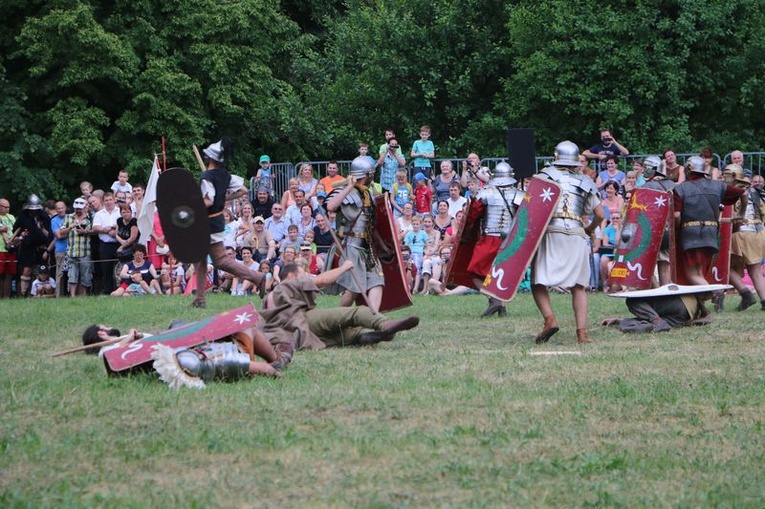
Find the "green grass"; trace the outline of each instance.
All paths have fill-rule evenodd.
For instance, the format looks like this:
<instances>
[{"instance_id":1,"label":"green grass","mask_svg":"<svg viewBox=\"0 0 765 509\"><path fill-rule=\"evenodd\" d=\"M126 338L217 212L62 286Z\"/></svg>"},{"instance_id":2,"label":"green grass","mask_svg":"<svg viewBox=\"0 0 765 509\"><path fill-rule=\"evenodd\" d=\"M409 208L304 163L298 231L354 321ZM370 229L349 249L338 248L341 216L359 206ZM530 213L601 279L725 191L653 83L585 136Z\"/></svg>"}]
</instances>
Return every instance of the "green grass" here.
<instances>
[{"instance_id":1,"label":"green grass","mask_svg":"<svg viewBox=\"0 0 765 509\"><path fill-rule=\"evenodd\" d=\"M242 298L211 296L206 311L190 309L188 298L111 299L106 297L34 301L0 301L0 507L569 507L574 506L673 507L765 507L765 433L764 312L723 313L708 327L686 328L659 335L629 336L598 326L603 316L627 316L623 301L598 295L590 299L590 332L596 344L577 347L569 296L552 296L562 329L546 346L532 343L542 323L529 295L520 295L509 306L510 318L478 320L487 300L481 297L418 297L414 307L394 313L394 317L416 312L423 319L420 327L376 348L299 352L281 380L256 379L232 384L212 383L203 391L172 391L149 375L110 379L98 358L78 354L52 359L50 353L78 345L82 330L93 322L157 332L175 319L192 320L242 304ZM531 356L535 350L581 351L583 355ZM336 298L326 297L320 305L334 305Z\"/></svg>"}]
</instances>

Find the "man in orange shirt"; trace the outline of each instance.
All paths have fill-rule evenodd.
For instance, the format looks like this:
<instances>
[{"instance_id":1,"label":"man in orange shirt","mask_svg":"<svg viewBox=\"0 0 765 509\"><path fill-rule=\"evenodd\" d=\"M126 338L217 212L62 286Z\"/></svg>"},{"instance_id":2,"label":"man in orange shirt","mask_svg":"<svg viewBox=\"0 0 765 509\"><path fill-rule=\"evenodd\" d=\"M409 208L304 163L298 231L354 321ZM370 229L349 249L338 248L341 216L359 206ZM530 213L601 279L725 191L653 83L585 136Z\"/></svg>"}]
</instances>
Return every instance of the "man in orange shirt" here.
<instances>
[{"instance_id":1,"label":"man in orange shirt","mask_svg":"<svg viewBox=\"0 0 765 509\"><path fill-rule=\"evenodd\" d=\"M320 182L324 187L325 192L328 194L332 191L332 184L335 182L344 180L344 178L339 174L337 161L332 160L327 165L327 176L321 179Z\"/></svg>"}]
</instances>

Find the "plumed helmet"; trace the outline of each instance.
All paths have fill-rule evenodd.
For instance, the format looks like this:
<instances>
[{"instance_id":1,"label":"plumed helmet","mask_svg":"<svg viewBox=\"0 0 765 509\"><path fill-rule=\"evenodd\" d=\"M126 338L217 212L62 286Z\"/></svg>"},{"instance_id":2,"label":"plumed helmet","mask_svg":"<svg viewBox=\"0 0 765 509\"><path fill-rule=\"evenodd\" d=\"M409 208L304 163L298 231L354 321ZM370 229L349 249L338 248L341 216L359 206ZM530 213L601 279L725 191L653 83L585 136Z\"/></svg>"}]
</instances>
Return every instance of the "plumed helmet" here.
<instances>
[{"instance_id":1,"label":"plumed helmet","mask_svg":"<svg viewBox=\"0 0 765 509\"><path fill-rule=\"evenodd\" d=\"M559 166L577 167L580 165L579 158L579 149L577 145L570 141L566 140L559 143L555 149L555 158L554 165Z\"/></svg>"},{"instance_id":2,"label":"plumed helmet","mask_svg":"<svg viewBox=\"0 0 765 509\"><path fill-rule=\"evenodd\" d=\"M739 181L744 178L744 172L743 168L739 164L731 163L726 166L723 171L723 180L728 184L733 184L737 181Z\"/></svg>"},{"instance_id":3,"label":"plumed helmet","mask_svg":"<svg viewBox=\"0 0 765 509\"><path fill-rule=\"evenodd\" d=\"M494 177L497 178L501 177L502 178L508 178L513 177L514 171L512 167L506 161L502 161L497 164L494 170Z\"/></svg>"},{"instance_id":4,"label":"plumed helmet","mask_svg":"<svg viewBox=\"0 0 765 509\"><path fill-rule=\"evenodd\" d=\"M699 156L692 156L687 159L686 163L687 167L690 172L702 174L708 177L709 176L705 166L705 160Z\"/></svg>"},{"instance_id":5,"label":"plumed helmet","mask_svg":"<svg viewBox=\"0 0 765 509\"><path fill-rule=\"evenodd\" d=\"M224 150L222 144L222 139L220 141L213 143L203 150L203 153L209 158L219 163L223 163L225 159L224 154Z\"/></svg>"},{"instance_id":6,"label":"plumed helmet","mask_svg":"<svg viewBox=\"0 0 765 509\"><path fill-rule=\"evenodd\" d=\"M26 205L28 210L41 210L42 208L42 203L39 197L35 194L31 194L29 197Z\"/></svg>"},{"instance_id":7,"label":"plumed helmet","mask_svg":"<svg viewBox=\"0 0 765 509\"><path fill-rule=\"evenodd\" d=\"M645 169L644 174L647 179L654 178L655 174L659 174L666 177L666 173L665 164L663 160L658 156L650 156L645 159L643 164Z\"/></svg>"},{"instance_id":8,"label":"plumed helmet","mask_svg":"<svg viewBox=\"0 0 765 509\"><path fill-rule=\"evenodd\" d=\"M372 159L368 157L364 156L358 156L352 161L349 174L357 178L366 177L374 170L374 164Z\"/></svg>"}]
</instances>

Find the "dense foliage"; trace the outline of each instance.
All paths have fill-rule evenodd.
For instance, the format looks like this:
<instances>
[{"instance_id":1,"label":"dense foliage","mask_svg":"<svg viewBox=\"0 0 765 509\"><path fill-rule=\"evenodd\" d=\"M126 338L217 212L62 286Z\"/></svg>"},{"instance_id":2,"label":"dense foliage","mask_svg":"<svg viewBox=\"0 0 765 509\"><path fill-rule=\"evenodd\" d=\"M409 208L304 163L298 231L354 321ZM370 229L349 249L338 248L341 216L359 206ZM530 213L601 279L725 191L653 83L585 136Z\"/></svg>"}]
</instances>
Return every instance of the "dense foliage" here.
<instances>
[{"instance_id":1,"label":"dense foliage","mask_svg":"<svg viewBox=\"0 0 765 509\"><path fill-rule=\"evenodd\" d=\"M190 149L229 133L236 142L234 169L240 173L256 166L258 156L265 151L275 160L350 158L360 140L378 144L387 125L396 129L405 148L416 138L418 125L431 124L438 157L455 156L474 150L485 156L504 154L506 127L535 127L540 155L549 152L556 141L568 137L586 146L594 142L599 126L610 126L619 140L636 152L655 152L668 145L683 153L708 145L721 154L736 148L759 151L765 130L763 79L765 68L765 4L757 0L596 1L592 0L389 0L299 1L131 0L6 0L0 30L0 194L17 202L33 190L44 197L68 197L83 178L107 186L122 166L132 171L136 181L145 178L162 136L166 137L170 164L195 167Z\"/></svg>"}]
</instances>

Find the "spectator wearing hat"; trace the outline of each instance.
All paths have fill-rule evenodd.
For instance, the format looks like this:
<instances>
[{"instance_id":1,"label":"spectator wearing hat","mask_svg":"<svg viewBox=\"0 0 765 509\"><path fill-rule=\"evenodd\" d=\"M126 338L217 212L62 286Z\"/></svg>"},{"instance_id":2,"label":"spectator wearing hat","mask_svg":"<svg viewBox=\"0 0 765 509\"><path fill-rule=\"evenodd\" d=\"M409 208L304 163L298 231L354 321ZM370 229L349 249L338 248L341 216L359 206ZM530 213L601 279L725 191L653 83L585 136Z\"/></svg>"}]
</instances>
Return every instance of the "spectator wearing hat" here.
<instances>
[{"instance_id":1,"label":"spectator wearing hat","mask_svg":"<svg viewBox=\"0 0 765 509\"><path fill-rule=\"evenodd\" d=\"M255 181L253 187L265 189L268 194L273 198L273 180L274 176L272 172L270 157L264 153L259 160L259 168L255 176Z\"/></svg>"},{"instance_id":2,"label":"spectator wearing hat","mask_svg":"<svg viewBox=\"0 0 765 509\"><path fill-rule=\"evenodd\" d=\"M257 189L256 198L255 200L251 202L254 216L262 216L265 220L272 216L272 207L275 202L273 198L266 187L262 186Z\"/></svg>"},{"instance_id":3,"label":"spectator wearing hat","mask_svg":"<svg viewBox=\"0 0 765 509\"><path fill-rule=\"evenodd\" d=\"M56 283L54 279L50 277L49 269L44 265L42 265L38 268L37 277L32 283L30 294L33 297L55 297Z\"/></svg>"},{"instance_id":4,"label":"spectator wearing hat","mask_svg":"<svg viewBox=\"0 0 765 509\"><path fill-rule=\"evenodd\" d=\"M265 227L265 221L262 216L258 216L253 219L253 230L245 236L243 246L251 246L255 263L265 259L271 260L275 258L276 254L276 244L270 233ZM258 270L257 267L252 270Z\"/></svg>"},{"instance_id":5,"label":"spectator wearing hat","mask_svg":"<svg viewBox=\"0 0 765 509\"><path fill-rule=\"evenodd\" d=\"M415 185L414 194L415 212L419 215L430 215L431 211L431 205L433 196L424 174L420 172L414 176Z\"/></svg>"},{"instance_id":6,"label":"spectator wearing hat","mask_svg":"<svg viewBox=\"0 0 765 509\"><path fill-rule=\"evenodd\" d=\"M344 181L344 177L339 174L339 170L337 161L333 160L328 162L326 170L327 175L318 182L324 186L325 197L326 197L326 193L331 191L335 182L339 182Z\"/></svg>"},{"instance_id":7,"label":"spectator wearing hat","mask_svg":"<svg viewBox=\"0 0 765 509\"><path fill-rule=\"evenodd\" d=\"M85 295L92 285L93 267L91 256L91 247L90 236L94 234L92 222L86 211L87 204L84 198L76 198L73 204L74 212L67 215L61 227L56 234L58 238L67 240L68 278L69 294L73 297L78 294Z\"/></svg>"},{"instance_id":8,"label":"spectator wearing hat","mask_svg":"<svg viewBox=\"0 0 765 509\"><path fill-rule=\"evenodd\" d=\"M55 280L56 296L60 297L65 294L66 289L63 284L65 272L64 267L64 261L66 256L67 242L67 238L58 238L57 233L63 224L67 214L67 209L66 204L62 201L57 201L55 207L56 213L51 219L51 231L53 236L53 240L49 246L49 251L53 250L55 263Z\"/></svg>"},{"instance_id":9,"label":"spectator wearing hat","mask_svg":"<svg viewBox=\"0 0 765 509\"><path fill-rule=\"evenodd\" d=\"M300 245L299 258L305 260L306 266L306 271L313 276L318 275L321 271L323 263L320 257L313 253L311 243L307 241L303 241Z\"/></svg>"}]
</instances>

